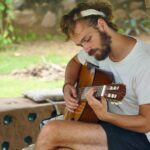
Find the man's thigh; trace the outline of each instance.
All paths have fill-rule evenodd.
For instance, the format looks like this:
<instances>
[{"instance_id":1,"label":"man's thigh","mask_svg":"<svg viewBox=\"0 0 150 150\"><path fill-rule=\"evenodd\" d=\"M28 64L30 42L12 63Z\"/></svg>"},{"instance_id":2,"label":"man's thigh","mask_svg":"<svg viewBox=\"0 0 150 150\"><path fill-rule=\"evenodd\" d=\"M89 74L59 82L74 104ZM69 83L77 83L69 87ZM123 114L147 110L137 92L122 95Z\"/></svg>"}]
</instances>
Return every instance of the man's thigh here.
<instances>
[{"instance_id":1,"label":"man's thigh","mask_svg":"<svg viewBox=\"0 0 150 150\"><path fill-rule=\"evenodd\" d=\"M54 136L60 146L64 146L69 147L70 145L74 148L77 149L81 149L78 147L85 147L87 150L88 148L92 146L93 147L97 148L95 150L98 148L100 149L104 148L106 150L107 148L107 139L106 134L104 130L100 125L91 123L87 123L72 121L57 121L59 120L50 122L46 125L49 129L49 132L52 134L49 136ZM54 134L56 135L53 135Z\"/></svg>"}]
</instances>

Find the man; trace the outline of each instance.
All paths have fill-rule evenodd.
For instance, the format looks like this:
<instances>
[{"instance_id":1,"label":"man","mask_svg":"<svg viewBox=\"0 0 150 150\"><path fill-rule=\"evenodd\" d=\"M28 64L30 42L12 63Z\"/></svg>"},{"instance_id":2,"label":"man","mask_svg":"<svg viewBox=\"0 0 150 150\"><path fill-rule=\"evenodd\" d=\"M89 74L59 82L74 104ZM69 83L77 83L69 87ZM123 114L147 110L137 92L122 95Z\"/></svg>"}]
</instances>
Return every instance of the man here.
<instances>
[{"instance_id":1,"label":"man","mask_svg":"<svg viewBox=\"0 0 150 150\"><path fill-rule=\"evenodd\" d=\"M150 75L150 52L149 54L150 47L149 45L137 39L118 33L116 27L112 22L112 14L110 4L99 2L99 3L91 4L86 3L80 4L69 13L63 17L61 24L62 31L66 34L68 38L74 41L76 45L81 46L83 49L74 57L70 61L67 66L65 76L65 83L63 88L65 101L67 109L72 113L78 106L78 100L75 86L81 65L87 62L97 65L102 69L113 73L116 83L124 83L126 86L126 95L121 105L113 105L107 101L103 96L100 101L94 97L95 89L91 88L86 94L86 98L88 103L100 120L98 123L87 123L76 121L54 121L45 125L38 138L36 146L36 150L53 150L57 149L66 150L150 150L150 144L150 89L149 79Z\"/></svg>"}]
</instances>

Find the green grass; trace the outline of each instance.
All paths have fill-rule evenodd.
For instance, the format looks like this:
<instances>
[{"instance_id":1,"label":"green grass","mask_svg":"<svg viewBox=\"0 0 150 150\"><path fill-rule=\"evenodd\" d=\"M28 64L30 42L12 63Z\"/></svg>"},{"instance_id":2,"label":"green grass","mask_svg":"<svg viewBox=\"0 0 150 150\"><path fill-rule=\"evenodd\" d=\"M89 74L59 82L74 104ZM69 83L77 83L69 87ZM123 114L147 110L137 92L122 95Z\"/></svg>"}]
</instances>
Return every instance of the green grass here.
<instances>
[{"instance_id":1,"label":"green grass","mask_svg":"<svg viewBox=\"0 0 150 150\"><path fill-rule=\"evenodd\" d=\"M23 93L29 90L40 88L54 88L61 87L63 83L63 81L51 81L47 82L41 79L35 78L19 78L8 76L6 76L12 72L12 71L21 69L28 68L36 64L40 64L43 62L43 58L39 55L35 55L19 56L14 56L12 52L5 52L0 55L0 78L0 97L12 97L21 96L22 94ZM60 64L61 61L64 65L67 61L67 59L66 57L62 57L62 55L56 54L51 53L51 54L48 55L44 57L44 61L52 63Z\"/></svg>"},{"instance_id":2,"label":"green grass","mask_svg":"<svg viewBox=\"0 0 150 150\"><path fill-rule=\"evenodd\" d=\"M20 70L25 68L29 68L34 65L39 64L45 63L63 64L67 64L67 63L72 56L72 52L65 51L60 49L52 49L52 48L40 51L40 53L38 50L34 49L35 50L29 49L32 51L31 52L27 49L23 47L23 48L20 45L18 49L18 46L17 48L13 47L12 49L8 49L4 51L0 51L0 97L12 97L21 96L24 92L35 89L48 88L55 88L62 87L64 81L63 80L57 81L45 81L41 79L35 78L26 78L18 77L20 78L13 77L9 75L12 71L16 70Z\"/></svg>"},{"instance_id":3,"label":"green grass","mask_svg":"<svg viewBox=\"0 0 150 150\"><path fill-rule=\"evenodd\" d=\"M44 62L58 64L66 64L69 60L70 57L69 56L65 56L62 54L55 53L53 52L49 54L46 56L41 56L37 54L35 55L20 56L16 56L11 52L3 52L1 53L0 54L0 75L8 74L12 72L13 70L27 68L35 64L39 64Z\"/></svg>"},{"instance_id":4,"label":"green grass","mask_svg":"<svg viewBox=\"0 0 150 150\"><path fill-rule=\"evenodd\" d=\"M4 54L0 56L0 64L1 62L0 69L0 74L7 74L12 73L10 72L17 69L21 69L29 67L30 65L39 63L40 58L38 57L40 56L23 56L19 57L8 55L4 55Z\"/></svg>"},{"instance_id":5,"label":"green grass","mask_svg":"<svg viewBox=\"0 0 150 150\"><path fill-rule=\"evenodd\" d=\"M30 90L39 89L46 89L61 88L63 84L64 81L63 80L55 81L45 81L41 79L29 78L24 78L8 77L10 78L6 77L1 77L0 80L1 85L0 88L0 97L18 97L22 96L22 94Z\"/></svg>"}]
</instances>

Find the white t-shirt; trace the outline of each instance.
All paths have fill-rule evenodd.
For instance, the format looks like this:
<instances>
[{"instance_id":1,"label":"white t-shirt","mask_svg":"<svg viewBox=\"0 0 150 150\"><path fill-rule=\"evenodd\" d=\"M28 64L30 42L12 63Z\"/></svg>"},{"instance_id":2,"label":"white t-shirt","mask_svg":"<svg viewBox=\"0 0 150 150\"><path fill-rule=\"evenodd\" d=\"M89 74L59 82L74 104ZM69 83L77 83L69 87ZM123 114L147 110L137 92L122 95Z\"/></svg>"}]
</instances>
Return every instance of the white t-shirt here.
<instances>
[{"instance_id":1,"label":"white t-shirt","mask_svg":"<svg viewBox=\"0 0 150 150\"><path fill-rule=\"evenodd\" d=\"M139 112L139 105L148 104L150 103L150 86L149 82L150 78L150 45L149 45L138 39L137 40L137 41L131 52L121 61L119 62L114 62L109 59L109 57L102 61L97 61L94 57L90 56L83 50L81 50L78 54L78 58L81 63L81 64L85 64L85 62L89 62L98 66L102 69L107 71L111 71L113 74L115 79L115 83L124 83L126 86L126 95L120 105L113 105L109 102L108 101L109 108L108 106L109 110L108 111L118 114L129 115L137 115ZM150 142L150 132L146 133L146 134Z\"/></svg>"}]
</instances>

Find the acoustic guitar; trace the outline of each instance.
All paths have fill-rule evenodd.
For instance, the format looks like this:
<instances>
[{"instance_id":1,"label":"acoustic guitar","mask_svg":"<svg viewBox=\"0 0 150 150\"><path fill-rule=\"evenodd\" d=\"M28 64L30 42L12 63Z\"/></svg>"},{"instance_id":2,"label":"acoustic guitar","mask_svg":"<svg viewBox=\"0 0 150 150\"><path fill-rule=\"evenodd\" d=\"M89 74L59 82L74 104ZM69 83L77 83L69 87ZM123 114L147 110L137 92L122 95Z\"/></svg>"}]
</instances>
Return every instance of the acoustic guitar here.
<instances>
[{"instance_id":1,"label":"acoustic guitar","mask_svg":"<svg viewBox=\"0 0 150 150\"><path fill-rule=\"evenodd\" d=\"M94 95L95 97L99 99L103 96L109 101L116 104L117 103L121 102L126 93L126 88L124 84L117 84L113 83L114 81L113 74L109 72L99 69L95 66L89 63L87 64L89 65L82 65L80 70L79 77L76 88L77 88L77 92L79 101L79 105L78 107L73 113L65 109L64 118L66 120L71 120L95 123L99 120L92 109L91 108L88 104L86 98L85 99L85 94L91 87L95 87L97 90Z\"/></svg>"}]
</instances>

